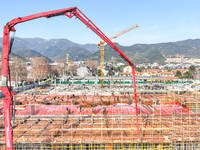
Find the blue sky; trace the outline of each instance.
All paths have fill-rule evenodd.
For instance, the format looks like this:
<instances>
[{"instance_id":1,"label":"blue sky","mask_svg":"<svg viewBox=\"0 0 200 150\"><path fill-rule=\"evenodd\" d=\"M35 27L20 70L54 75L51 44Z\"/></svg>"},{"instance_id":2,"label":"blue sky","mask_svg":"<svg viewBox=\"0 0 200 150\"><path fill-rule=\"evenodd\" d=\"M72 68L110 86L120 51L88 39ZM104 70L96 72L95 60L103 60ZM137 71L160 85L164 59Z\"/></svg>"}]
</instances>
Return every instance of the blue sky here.
<instances>
[{"instance_id":1,"label":"blue sky","mask_svg":"<svg viewBox=\"0 0 200 150\"><path fill-rule=\"evenodd\" d=\"M132 45L138 43L143 43L148 44L164 42L171 42L189 39L195 39L200 37L200 12L199 8L200 4L200 0L173 0L169 1L165 0L116 0L39 0L11 0L9 1L1 0L0 7L0 37L3 37L3 26L9 21L17 17L21 17L41 12L77 6L87 17L109 37L110 37L127 28L135 24L141 25L140 27L133 30L113 40L113 41L126 46ZM70 19L65 16L61 16L48 19L44 18L34 20L16 25L16 36L24 38L29 38L38 37L46 39L65 38L77 43L85 44L88 43L98 43L101 39L95 34L80 21L74 18Z\"/></svg>"}]
</instances>

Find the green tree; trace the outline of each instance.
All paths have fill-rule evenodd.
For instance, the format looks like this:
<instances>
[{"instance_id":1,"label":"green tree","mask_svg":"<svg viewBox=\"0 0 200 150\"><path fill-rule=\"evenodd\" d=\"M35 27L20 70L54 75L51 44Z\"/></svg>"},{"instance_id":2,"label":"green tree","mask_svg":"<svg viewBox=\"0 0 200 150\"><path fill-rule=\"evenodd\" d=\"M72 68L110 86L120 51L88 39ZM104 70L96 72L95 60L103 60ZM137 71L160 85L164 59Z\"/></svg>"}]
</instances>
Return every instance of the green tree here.
<instances>
[{"instance_id":1,"label":"green tree","mask_svg":"<svg viewBox=\"0 0 200 150\"><path fill-rule=\"evenodd\" d=\"M194 76L193 76L191 71L186 71L188 72L185 72L181 78L194 79Z\"/></svg>"},{"instance_id":2,"label":"green tree","mask_svg":"<svg viewBox=\"0 0 200 150\"><path fill-rule=\"evenodd\" d=\"M180 71L178 71L180 70L176 71L176 75L174 75L180 77L182 75Z\"/></svg>"},{"instance_id":3,"label":"green tree","mask_svg":"<svg viewBox=\"0 0 200 150\"><path fill-rule=\"evenodd\" d=\"M194 73L196 70L195 66L193 65L192 64L189 68L189 72L190 71Z\"/></svg>"},{"instance_id":4,"label":"green tree","mask_svg":"<svg viewBox=\"0 0 200 150\"><path fill-rule=\"evenodd\" d=\"M101 76L101 69L98 69L96 72L97 75L100 76Z\"/></svg>"},{"instance_id":5,"label":"green tree","mask_svg":"<svg viewBox=\"0 0 200 150\"><path fill-rule=\"evenodd\" d=\"M140 68L142 72L145 70L145 67L143 66Z\"/></svg>"},{"instance_id":6,"label":"green tree","mask_svg":"<svg viewBox=\"0 0 200 150\"><path fill-rule=\"evenodd\" d=\"M142 72L146 69L145 68L144 66L140 67L136 67L136 71L141 72Z\"/></svg>"},{"instance_id":7,"label":"green tree","mask_svg":"<svg viewBox=\"0 0 200 150\"><path fill-rule=\"evenodd\" d=\"M149 66L147 66L147 69L151 69L151 67Z\"/></svg>"},{"instance_id":8,"label":"green tree","mask_svg":"<svg viewBox=\"0 0 200 150\"><path fill-rule=\"evenodd\" d=\"M107 73L107 76L113 76L115 73L112 71L111 71Z\"/></svg>"},{"instance_id":9,"label":"green tree","mask_svg":"<svg viewBox=\"0 0 200 150\"><path fill-rule=\"evenodd\" d=\"M113 66L111 66L111 70L117 70L117 68Z\"/></svg>"},{"instance_id":10,"label":"green tree","mask_svg":"<svg viewBox=\"0 0 200 150\"><path fill-rule=\"evenodd\" d=\"M117 69L119 71L121 71L122 70L120 66L118 66Z\"/></svg>"},{"instance_id":11,"label":"green tree","mask_svg":"<svg viewBox=\"0 0 200 150\"><path fill-rule=\"evenodd\" d=\"M143 72L142 71L140 67L136 67L135 70L139 72Z\"/></svg>"}]
</instances>

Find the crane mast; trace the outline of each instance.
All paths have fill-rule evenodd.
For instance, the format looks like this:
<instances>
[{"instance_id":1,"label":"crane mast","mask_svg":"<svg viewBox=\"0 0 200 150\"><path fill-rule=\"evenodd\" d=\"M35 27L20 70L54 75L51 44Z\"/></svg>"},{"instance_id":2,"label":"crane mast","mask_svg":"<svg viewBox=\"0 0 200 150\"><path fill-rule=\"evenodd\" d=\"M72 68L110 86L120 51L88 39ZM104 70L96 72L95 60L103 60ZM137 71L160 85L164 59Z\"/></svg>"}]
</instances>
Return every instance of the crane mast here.
<instances>
[{"instance_id":1,"label":"crane mast","mask_svg":"<svg viewBox=\"0 0 200 150\"><path fill-rule=\"evenodd\" d=\"M13 96L14 94L11 88L10 68L9 67L9 55L11 52L11 48L9 48L9 35L10 31L15 31L14 27L16 24L24 22L43 17L49 18L57 16L64 15L70 18L74 17L74 16L80 20L81 21L95 33L109 45L118 53L120 57L121 57L131 66L133 71L132 71L134 86L135 100L136 118L137 128L137 132L138 140L140 137L138 122L138 118L137 101L137 96L135 78L135 67L134 65L124 53L112 42L111 41L97 26L88 18L76 7L73 7L69 8L51 11L36 14L24 17L19 17L10 21L4 26L3 39L2 60L1 82L1 90L5 97L3 102L4 116L5 136L6 150L13 150L13 129L11 125L12 110L13 102ZM10 89L7 83L9 79L10 85Z\"/></svg>"},{"instance_id":2,"label":"crane mast","mask_svg":"<svg viewBox=\"0 0 200 150\"><path fill-rule=\"evenodd\" d=\"M66 63L68 66L69 62L69 54L66 54Z\"/></svg>"}]
</instances>

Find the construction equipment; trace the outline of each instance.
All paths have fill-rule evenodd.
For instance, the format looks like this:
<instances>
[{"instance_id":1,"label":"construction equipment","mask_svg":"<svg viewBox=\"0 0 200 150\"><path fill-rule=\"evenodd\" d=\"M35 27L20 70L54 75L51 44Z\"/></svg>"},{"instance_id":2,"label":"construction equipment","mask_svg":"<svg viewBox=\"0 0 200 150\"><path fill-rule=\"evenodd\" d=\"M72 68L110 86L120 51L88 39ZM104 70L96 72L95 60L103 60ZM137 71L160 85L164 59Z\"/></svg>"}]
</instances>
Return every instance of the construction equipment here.
<instances>
[{"instance_id":1,"label":"construction equipment","mask_svg":"<svg viewBox=\"0 0 200 150\"><path fill-rule=\"evenodd\" d=\"M65 75L67 70L68 72L69 67L69 54L66 54L66 64L65 62L64 67Z\"/></svg>"},{"instance_id":2,"label":"construction equipment","mask_svg":"<svg viewBox=\"0 0 200 150\"><path fill-rule=\"evenodd\" d=\"M66 63L68 66L69 62L69 54L66 54Z\"/></svg>"},{"instance_id":3,"label":"construction equipment","mask_svg":"<svg viewBox=\"0 0 200 150\"><path fill-rule=\"evenodd\" d=\"M105 41L103 40L101 40L100 43L97 44L98 47L100 47L101 57L101 76L104 76L103 70L104 68L104 47ZM119 36L128 32L131 30L135 29L136 28L140 26L137 24L133 26L131 26L131 27L127 29L122 31L122 32L119 33L114 36L113 36L109 39L111 40L118 37Z\"/></svg>"},{"instance_id":4,"label":"construction equipment","mask_svg":"<svg viewBox=\"0 0 200 150\"><path fill-rule=\"evenodd\" d=\"M80 20L81 21L94 32L102 39L114 49L119 55L121 57L131 66L133 71L132 70L134 84L135 102L136 114L137 132L138 140L140 137L138 122L138 118L137 101L136 85L135 80L135 67L134 65L129 59L103 32L89 19L76 7L73 7L69 8L51 11L36 14L24 17L19 17L10 21L4 26L3 39L2 61L1 83L1 90L5 97L3 106L4 112L4 116L5 136L6 150L13 150L13 129L11 125L12 112L13 102L13 97L14 93L12 92L11 85L11 81L9 63L9 55L11 52L11 48L12 42L10 42L10 47L9 44L9 35L10 31L16 32L14 31L16 31L14 27L16 24L24 22L43 17L49 18L57 16L64 15L70 18L74 17L74 16ZM7 85L8 81L8 79L10 84L9 86Z\"/></svg>"}]
</instances>

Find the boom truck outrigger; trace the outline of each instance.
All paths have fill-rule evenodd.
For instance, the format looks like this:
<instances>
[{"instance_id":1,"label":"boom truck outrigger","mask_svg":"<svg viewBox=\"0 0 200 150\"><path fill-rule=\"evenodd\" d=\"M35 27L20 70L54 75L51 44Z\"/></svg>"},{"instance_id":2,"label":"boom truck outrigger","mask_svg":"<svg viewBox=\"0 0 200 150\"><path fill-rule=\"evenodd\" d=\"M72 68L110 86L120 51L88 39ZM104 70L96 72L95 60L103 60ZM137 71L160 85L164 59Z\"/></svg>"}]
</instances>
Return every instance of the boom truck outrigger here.
<instances>
[{"instance_id":1,"label":"boom truck outrigger","mask_svg":"<svg viewBox=\"0 0 200 150\"><path fill-rule=\"evenodd\" d=\"M4 27L3 40L2 61L1 85L1 89L5 97L3 106L4 108L4 118L5 134L5 138L6 150L13 150L13 129L11 123L13 100L14 93L12 90L11 85L11 81L9 63L9 54L11 53L11 49L12 45L14 39L11 39L10 45L9 42L9 35L10 31L16 32L14 31L16 31L14 27L16 24L43 17L49 18L62 15L66 15L67 17L71 18L74 16L80 20L81 21L94 32L109 45L119 54L119 56L123 58L132 68L132 72L134 85L135 103L136 115L137 131L138 141L140 137L138 122L137 98L136 88L135 75L135 67L134 65L125 54L123 54L119 48L88 18L76 7L72 7L70 8L69 8L57 10L45 12L40 13L24 17L19 17L8 22ZM8 81L9 79L10 84L9 86L7 85Z\"/></svg>"}]
</instances>

